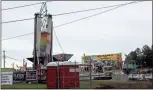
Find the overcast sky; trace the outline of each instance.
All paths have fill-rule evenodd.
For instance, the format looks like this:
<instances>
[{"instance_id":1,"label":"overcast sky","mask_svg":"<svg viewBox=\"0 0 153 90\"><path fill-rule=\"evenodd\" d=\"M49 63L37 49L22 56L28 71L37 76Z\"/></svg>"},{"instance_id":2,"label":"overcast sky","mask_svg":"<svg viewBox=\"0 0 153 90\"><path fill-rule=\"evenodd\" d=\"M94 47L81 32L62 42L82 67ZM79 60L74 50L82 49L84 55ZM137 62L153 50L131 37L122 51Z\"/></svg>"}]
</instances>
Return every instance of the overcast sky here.
<instances>
[{"instance_id":1,"label":"overcast sky","mask_svg":"<svg viewBox=\"0 0 153 90\"><path fill-rule=\"evenodd\" d=\"M59 27L54 29L56 32L63 49L65 53L70 53L75 55L69 60L73 61L75 60L81 63L81 57L85 52L87 55L98 54L105 54L118 53L122 52L124 56L124 54L128 54L131 50L135 50L137 47L142 48L142 46L146 44L151 46L152 42L152 1L147 1L138 3L125 6L103 14L80 21L67 25ZM2 50L6 50L6 55L15 58L20 61L17 61L6 58L6 66L11 68L11 63L15 62L15 63L22 66L22 59L32 56L33 46L33 35L29 35L27 36L21 37L3 41L2 44ZM129 1L54 1L47 3L48 9L48 13L55 14L67 12L80 10L112 5L126 3ZM28 21L20 22L4 24L2 26L2 37L3 39L20 35L33 32L34 30L34 20L30 20ZM34 13L39 12L41 5L42 4L38 4L38 5L21 8L4 11L2 11L2 22L7 21L34 17ZM54 26L55 26L71 21L84 17L104 11L110 8L104 9L80 13L67 15L53 17ZM24 5L28 4L37 3L32 1L28 2L29 1L19 1L21 2L13 1L2 1L2 8L6 8ZM60 48L54 34L53 49L54 54L61 53L63 52ZM32 65L29 61L28 66Z\"/></svg>"}]
</instances>

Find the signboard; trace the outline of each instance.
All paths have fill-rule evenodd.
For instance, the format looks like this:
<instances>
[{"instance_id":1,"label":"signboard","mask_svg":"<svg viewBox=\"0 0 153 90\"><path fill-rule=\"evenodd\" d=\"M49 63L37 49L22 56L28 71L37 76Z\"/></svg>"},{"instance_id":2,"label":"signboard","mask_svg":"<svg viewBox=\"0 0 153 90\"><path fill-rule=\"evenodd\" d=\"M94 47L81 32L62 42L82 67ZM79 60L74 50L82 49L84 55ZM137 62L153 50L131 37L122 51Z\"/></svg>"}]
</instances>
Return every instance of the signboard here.
<instances>
[{"instance_id":1,"label":"signboard","mask_svg":"<svg viewBox=\"0 0 153 90\"><path fill-rule=\"evenodd\" d=\"M69 72L81 72L81 69L79 68L71 68L70 67Z\"/></svg>"},{"instance_id":2,"label":"signboard","mask_svg":"<svg viewBox=\"0 0 153 90\"><path fill-rule=\"evenodd\" d=\"M19 71L17 72L13 72L13 81L17 82L20 81L25 81L26 79L26 72L24 71Z\"/></svg>"},{"instance_id":3,"label":"signboard","mask_svg":"<svg viewBox=\"0 0 153 90\"><path fill-rule=\"evenodd\" d=\"M37 71L35 70L27 70L26 73L26 80L29 81L33 81L37 80Z\"/></svg>"},{"instance_id":4,"label":"signboard","mask_svg":"<svg viewBox=\"0 0 153 90\"><path fill-rule=\"evenodd\" d=\"M85 63L89 63L90 59L93 60L101 61L102 62L104 66L110 66L110 65L118 68L118 67L122 68L122 57L121 53L116 53L118 54L112 54L98 55L92 55L88 56L84 55L82 58L83 62Z\"/></svg>"},{"instance_id":5,"label":"signboard","mask_svg":"<svg viewBox=\"0 0 153 90\"><path fill-rule=\"evenodd\" d=\"M40 45L40 51L42 56L45 56L45 54L50 54L50 48L51 38L50 33L46 32L41 32L41 36Z\"/></svg>"},{"instance_id":6,"label":"signboard","mask_svg":"<svg viewBox=\"0 0 153 90\"><path fill-rule=\"evenodd\" d=\"M12 85L13 83L13 72L1 72L1 85Z\"/></svg>"},{"instance_id":7,"label":"signboard","mask_svg":"<svg viewBox=\"0 0 153 90\"><path fill-rule=\"evenodd\" d=\"M67 61L74 55L72 54L56 54L58 55L53 55L53 57L54 57L60 61Z\"/></svg>"}]
</instances>

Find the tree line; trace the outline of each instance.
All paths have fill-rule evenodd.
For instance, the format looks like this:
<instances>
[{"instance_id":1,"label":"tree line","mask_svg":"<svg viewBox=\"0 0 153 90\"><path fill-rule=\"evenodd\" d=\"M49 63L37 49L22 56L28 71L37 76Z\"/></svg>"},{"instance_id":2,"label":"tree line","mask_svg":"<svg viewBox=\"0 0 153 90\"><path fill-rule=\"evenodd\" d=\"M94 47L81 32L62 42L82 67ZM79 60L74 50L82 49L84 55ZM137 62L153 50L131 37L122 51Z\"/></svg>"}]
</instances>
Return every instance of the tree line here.
<instances>
[{"instance_id":1,"label":"tree line","mask_svg":"<svg viewBox=\"0 0 153 90\"><path fill-rule=\"evenodd\" d=\"M140 48L136 48L135 50L130 52L129 54L125 55L126 59L125 57L125 64L129 63L133 63L134 65L134 63L138 65L140 69L140 67L145 67L152 68L153 66L153 44L150 48L148 45L144 45L140 50Z\"/></svg>"}]
</instances>

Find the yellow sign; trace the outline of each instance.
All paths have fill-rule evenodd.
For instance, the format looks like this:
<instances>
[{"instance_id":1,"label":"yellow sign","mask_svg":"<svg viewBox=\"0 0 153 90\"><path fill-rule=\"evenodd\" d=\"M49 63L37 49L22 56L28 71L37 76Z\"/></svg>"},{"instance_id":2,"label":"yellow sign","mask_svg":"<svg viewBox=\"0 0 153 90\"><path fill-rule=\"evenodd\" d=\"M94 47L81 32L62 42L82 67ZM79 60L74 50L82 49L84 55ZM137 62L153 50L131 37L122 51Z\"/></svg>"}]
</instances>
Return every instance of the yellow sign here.
<instances>
[{"instance_id":1,"label":"yellow sign","mask_svg":"<svg viewBox=\"0 0 153 90\"><path fill-rule=\"evenodd\" d=\"M95 57L100 60L115 60L115 61L120 59L121 55L121 53L117 53L119 54L111 54L101 55L97 55L85 56L84 55L83 60L86 60L84 61L88 60L88 57Z\"/></svg>"}]
</instances>

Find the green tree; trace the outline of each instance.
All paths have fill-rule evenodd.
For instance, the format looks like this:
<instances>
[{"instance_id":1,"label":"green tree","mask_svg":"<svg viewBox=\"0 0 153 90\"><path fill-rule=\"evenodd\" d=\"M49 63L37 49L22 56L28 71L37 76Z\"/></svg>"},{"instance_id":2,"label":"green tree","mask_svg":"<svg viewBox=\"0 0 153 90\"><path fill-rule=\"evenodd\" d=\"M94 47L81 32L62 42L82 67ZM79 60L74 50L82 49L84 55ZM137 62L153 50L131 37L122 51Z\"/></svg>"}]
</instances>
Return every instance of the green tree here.
<instances>
[{"instance_id":1,"label":"green tree","mask_svg":"<svg viewBox=\"0 0 153 90\"><path fill-rule=\"evenodd\" d=\"M125 62L126 64L131 62L131 60L136 60L137 59L137 55L136 51L132 51L127 55L125 55L126 59L125 57Z\"/></svg>"},{"instance_id":2,"label":"green tree","mask_svg":"<svg viewBox=\"0 0 153 90\"><path fill-rule=\"evenodd\" d=\"M152 63L153 58L152 60L153 53L152 46L151 49L148 45L144 45L142 49L143 55L143 60L142 61L143 67L152 67L153 64Z\"/></svg>"},{"instance_id":3,"label":"green tree","mask_svg":"<svg viewBox=\"0 0 153 90\"><path fill-rule=\"evenodd\" d=\"M140 66L141 64L144 68L144 66L147 67L152 67L153 65L153 44L150 48L148 45L145 45L141 48L143 49L137 48L136 47L135 51L131 51L128 55L125 55L126 59L125 57L125 63L128 63L132 60L136 60L136 62L138 62Z\"/></svg>"},{"instance_id":4,"label":"green tree","mask_svg":"<svg viewBox=\"0 0 153 90\"><path fill-rule=\"evenodd\" d=\"M151 49L148 45L144 45L142 49L143 54L146 55L151 51Z\"/></svg>"},{"instance_id":5,"label":"green tree","mask_svg":"<svg viewBox=\"0 0 153 90\"><path fill-rule=\"evenodd\" d=\"M138 56L142 56L141 55L142 52L140 48L137 48L135 51Z\"/></svg>"},{"instance_id":6,"label":"green tree","mask_svg":"<svg viewBox=\"0 0 153 90\"><path fill-rule=\"evenodd\" d=\"M143 57L143 56L142 52L140 48L137 48L135 51L137 55L136 62L138 62L139 65L141 65Z\"/></svg>"}]
</instances>

